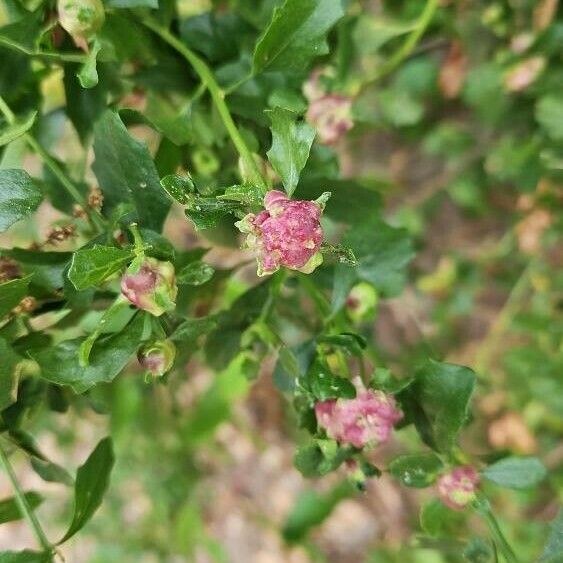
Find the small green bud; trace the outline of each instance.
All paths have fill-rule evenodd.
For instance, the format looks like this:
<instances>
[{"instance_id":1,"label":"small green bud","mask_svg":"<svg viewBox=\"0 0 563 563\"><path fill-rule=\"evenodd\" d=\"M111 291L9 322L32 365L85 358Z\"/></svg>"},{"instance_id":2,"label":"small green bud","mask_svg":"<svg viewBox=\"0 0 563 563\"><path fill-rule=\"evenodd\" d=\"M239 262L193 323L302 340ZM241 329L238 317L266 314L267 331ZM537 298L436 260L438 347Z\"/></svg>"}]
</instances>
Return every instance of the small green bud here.
<instances>
[{"instance_id":1,"label":"small green bud","mask_svg":"<svg viewBox=\"0 0 563 563\"><path fill-rule=\"evenodd\" d=\"M176 354L176 348L172 341L168 340L160 340L144 346L139 349L137 356L140 365L147 370L147 373L155 377L161 377L170 370L174 362Z\"/></svg>"},{"instance_id":2,"label":"small green bud","mask_svg":"<svg viewBox=\"0 0 563 563\"><path fill-rule=\"evenodd\" d=\"M348 315L353 321L358 322L366 320L374 315L378 301L378 295L376 290L371 284L364 282L360 282L352 288L346 301L346 310Z\"/></svg>"}]
</instances>

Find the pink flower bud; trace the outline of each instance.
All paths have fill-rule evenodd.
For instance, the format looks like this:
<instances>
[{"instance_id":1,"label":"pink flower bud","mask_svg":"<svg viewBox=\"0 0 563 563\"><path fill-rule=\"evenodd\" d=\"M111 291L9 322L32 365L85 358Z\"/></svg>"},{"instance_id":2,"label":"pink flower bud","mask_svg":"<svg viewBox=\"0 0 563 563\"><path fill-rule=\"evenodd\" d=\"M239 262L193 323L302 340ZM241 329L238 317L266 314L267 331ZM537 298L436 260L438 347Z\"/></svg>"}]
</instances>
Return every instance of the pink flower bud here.
<instances>
[{"instance_id":1,"label":"pink flower bud","mask_svg":"<svg viewBox=\"0 0 563 563\"><path fill-rule=\"evenodd\" d=\"M390 437L393 427L403 416L396 406L394 398L382 392L369 389L359 391L354 399L334 399L320 402L315 405L315 412L318 424L326 430L328 436L340 442L350 444L358 448L368 445L373 446L385 443Z\"/></svg>"},{"instance_id":2,"label":"pink flower bud","mask_svg":"<svg viewBox=\"0 0 563 563\"><path fill-rule=\"evenodd\" d=\"M540 56L535 56L524 60L509 70L504 79L504 84L507 91L514 92L519 92L524 90L530 86L538 77L545 67L546 61L544 57Z\"/></svg>"},{"instance_id":3,"label":"pink flower bud","mask_svg":"<svg viewBox=\"0 0 563 563\"><path fill-rule=\"evenodd\" d=\"M460 466L455 468L448 473L442 475L438 480L437 485L439 498L448 507L455 510L461 510L476 498L476 489L479 482L479 476L476 470L470 466Z\"/></svg>"},{"instance_id":4,"label":"pink flower bud","mask_svg":"<svg viewBox=\"0 0 563 563\"><path fill-rule=\"evenodd\" d=\"M329 94L311 101L306 115L306 120L316 129L319 141L324 144L330 145L336 143L346 132L352 128L353 122L351 113L352 105L352 98L346 96L334 94Z\"/></svg>"},{"instance_id":5,"label":"pink flower bud","mask_svg":"<svg viewBox=\"0 0 563 563\"><path fill-rule=\"evenodd\" d=\"M156 377L162 376L172 367L176 353L176 348L172 341L168 340L161 340L144 346L139 349L137 356L140 365L152 375Z\"/></svg>"},{"instance_id":6,"label":"pink flower bud","mask_svg":"<svg viewBox=\"0 0 563 563\"><path fill-rule=\"evenodd\" d=\"M132 304L139 308L147 311L156 316L161 316L164 312L174 310L177 290L174 267L170 262L165 262L147 257L136 273L126 273L121 280L121 292Z\"/></svg>"},{"instance_id":7,"label":"pink flower bud","mask_svg":"<svg viewBox=\"0 0 563 563\"><path fill-rule=\"evenodd\" d=\"M290 200L282 191L269 191L264 198L265 209L257 215L249 214L236 224L240 231L247 234L246 246L257 252L258 276L275 273L281 266L306 273L310 273L323 262L320 248L323 238L323 231L319 221L322 213L324 202L329 194L323 194L317 202L309 201Z\"/></svg>"}]
</instances>

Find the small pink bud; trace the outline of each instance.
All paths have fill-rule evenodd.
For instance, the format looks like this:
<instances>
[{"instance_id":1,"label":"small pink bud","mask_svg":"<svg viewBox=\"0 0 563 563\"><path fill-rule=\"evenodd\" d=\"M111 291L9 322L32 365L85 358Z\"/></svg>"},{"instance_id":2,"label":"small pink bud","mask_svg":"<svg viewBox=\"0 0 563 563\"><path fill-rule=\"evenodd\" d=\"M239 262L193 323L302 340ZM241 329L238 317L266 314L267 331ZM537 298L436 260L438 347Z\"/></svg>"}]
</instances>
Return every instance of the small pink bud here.
<instances>
[{"instance_id":1,"label":"small pink bud","mask_svg":"<svg viewBox=\"0 0 563 563\"><path fill-rule=\"evenodd\" d=\"M448 507L455 510L461 510L476 498L476 491L479 481L479 476L476 470L470 466L458 466L453 469L439 478L437 484L439 498Z\"/></svg>"},{"instance_id":2,"label":"small pink bud","mask_svg":"<svg viewBox=\"0 0 563 563\"><path fill-rule=\"evenodd\" d=\"M323 232L319 221L322 211L322 203L310 201L291 200L281 191L269 191L264 198L265 209L256 215L249 214L236 224L240 231L247 234L246 246L257 252L258 276L271 274L283 267L310 274L323 261L320 249L323 238Z\"/></svg>"},{"instance_id":3,"label":"small pink bud","mask_svg":"<svg viewBox=\"0 0 563 563\"><path fill-rule=\"evenodd\" d=\"M323 144L330 145L335 144L346 132L352 128L353 124L351 111L352 107L352 98L347 96L332 94L328 94L324 96L311 101L306 116L306 120L316 129L319 141Z\"/></svg>"},{"instance_id":4,"label":"small pink bud","mask_svg":"<svg viewBox=\"0 0 563 563\"><path fill-rule=\"evenodd\" d=\"M139 308L147 311L156 316L161 316L164 312L174 310L177 290L174 267L170 262L165 262L147 257L136 273L126 273L121 280L121 292L132 304Z\"/></svg>"},{"instance_id":5,"label":"small pink bud","mask_svg":"<svg viewBox=\"0 0 563 563\"><path fill-rule=\"evenodd\" d=\"M162 340L146 345L139 349L137 356L140 365L148 371L152 375L156 377L162 376L172 367L176 353L176 348L172 341L168 340Z\"/></svg>"},{"instance_id":6,"label":"small pink bud","mask_svg":"<svg viewBox=\"0 0 563 563\"><path fill-rule=\"evenodd\" d=\"M540 56L535 56L524 60L509 70L504 79L504 84L507 91L514 92L519 92L524 90L536 81L536 80L545 67L546 61L544 57Z\"/></svg>"},{"instance_id":7,"label":"small pink bud","mask_svg":"<svg viewBox=\"0 0 563 563\"><path fill-rule=\"evenodd\" d=\"M315 406L315 412L318 424L326 430L329 437L343 443L347 443L359 448L369 445L374 446L387 442L391 434L393 427L403 416L396 406L394 398L379 391L369 389L360 391L354 399L335 399L319 402Z\"/></svg>"}]
</instances>

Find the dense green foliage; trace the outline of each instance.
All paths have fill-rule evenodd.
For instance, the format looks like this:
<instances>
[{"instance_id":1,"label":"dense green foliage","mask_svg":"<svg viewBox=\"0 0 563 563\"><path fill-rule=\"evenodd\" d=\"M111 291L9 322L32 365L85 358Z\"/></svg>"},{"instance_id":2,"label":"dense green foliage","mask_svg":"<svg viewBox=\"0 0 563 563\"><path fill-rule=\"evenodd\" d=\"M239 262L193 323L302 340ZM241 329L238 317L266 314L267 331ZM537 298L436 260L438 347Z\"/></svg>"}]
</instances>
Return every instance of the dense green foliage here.
<instances>
[{"instance_id":1,"label":"dense green foliage","mask_svg":"<svg viewBox=\"0 0 563 563\"><path fill-rule=\"evenodd\" d=\"M262 408L283 404L278 430L293 444L295 468L318 485L301 494L278 532L289 545L304 545L311 560L331 560L310 538L342 502L356 498L379 479L383 488L398 485L412 494L409 541L402 546L375 540L362 555L374 562L563 561L561 514L556 518L563 483L561 445L563 398L561 227L563 140L563 16L556 0L499 2L312 0L105 0L0 0L0 452L0 458L15 495L0 502L0 523L26 519L39 544L23 552L2 544L1 562L57 561L71 536L77 546L92 516L93 561L192 560L201 552L214 561L230 560L204 522L206 455L223 463L215 435L240 404L265 379L276 385ZM49 504L38 491L22 491L13 458L71 498L59 541L47 534L35 513ZM116 490L135 475L148 491L153 507L141 526L123 531ZM65 450L84 445L78 428L87 423L96 428L93 450L76 471L43 452L46 434ZM459 466L476 473L461 484L447 480ZM469 230L486 230L477 248ZM384 319L395 307L405 322ZM207 377L205 390L198 390L197 377ZM242 230L248 250L241 256Z\"/></svg>"}]
</instances>

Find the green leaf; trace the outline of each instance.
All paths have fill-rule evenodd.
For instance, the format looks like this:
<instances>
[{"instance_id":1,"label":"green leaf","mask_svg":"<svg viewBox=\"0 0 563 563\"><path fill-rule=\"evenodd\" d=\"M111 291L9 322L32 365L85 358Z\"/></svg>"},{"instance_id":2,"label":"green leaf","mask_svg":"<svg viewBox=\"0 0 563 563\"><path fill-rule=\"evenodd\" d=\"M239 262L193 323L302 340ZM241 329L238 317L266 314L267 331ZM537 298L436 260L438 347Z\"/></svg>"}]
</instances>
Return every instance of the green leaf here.
<instances>
[{"instance_id":1,"label":"green leaf","mask_svg":"<svg viewBox=\"0 0 563 563\"><path fill-rule=\"evenodd\" d=\"M372 217L372 219L364 222L358 223L347 232L342 241L344 245L350 247L353 251L358 263L356 270L359 278L372 284L384 296L394 296L401 292L406 280L406 269L414 254L411 238L406 230L389 226L377 217Z\"/></svg>"},{"instance_id":2,"label":"green leaf","mask_svg":"<svg viewBox=\"0 0 563 563\"><path fill-rule=\"evenodd\" d=\"M352 33L352 37L357 50L360 55L372 55L378 51L383 45L392 39L410 32L416 27L416 22L410 22L406 23L392 20L378 16L370 16L364 13L357 21Z\"/></svg>"},{"instance_id":3,"label":"green leaf","mask_svg":"<svg viewBox=\"0 0 563 563\"><path fill-rule=\"evenodd\" d=\"M133 258L134 254L132 251L108 246L95 245L91 247L79 250L73 254L70 268L67 276L77 290L83 290L87 288L99 285L112 275L120 270Z\"/></svg>"},{"instance_id":4,"label":"green leaf","mask_svg":"<svg viewBox=\"0 0 563 563\"><path fill-rule=\"evenodd\" d=\"M308 385L315 398L321 401L334 398L344 398L351 399L356 396L356 390L353 384L347 379L336 375L330 372L330 370L317 361L313 365L310 369L306 377L304 384Z\"/></svg>"},{"instance_id":5,"label":"green leaf","mask_svg":"<svg viewBox=\"0 0 563 563\"><path fill-rule=\"evenodd\" d=\"M211 228L217 226L222 218L228 214L240 209L240 203L234 202L222 201L212 197L197 197L192 199L185 211L186 215L192 222L197 230L202 230Z\"/></svg>"},{"instance_id":6,"label":"green leaf","mask_svg":"<svg viewBox=\"0 0 563 563\"><path fill-rule=\"evenodd\" d=\"M127 326L117 333L97 340L93 347L89 356L89 364L83 368L79 362L79 349L84 339L66 340L53 347L29 354L39 365L41 369L41 377L58 385L70 385L76 393L81 393L102 382L110 382L120 373L148 335L145 335L145 315L138 313Z\"/></svg>"},{"instance_id":7,"label":"green leaf","mask_svg":"<svg viewBox=\"0 0 563 563\"><path fill-rule=\"evenodd\" d=\"M166 176L159 181L162 187L171 198L183 205L187 205L191 200L190 196L196 192L194 184L190 176L181 176L177 174L172 174Z\"/></svg>"},{"instance_id":8,"label":"green leaf","mask_svg":"<svg viewBox=\"0 0 563 563\"><path fill-rule=\"evenodd\" d=\"M256 75L266 69L272 70L295 71L304 70L314 58L328 53L328 45L326 41L326 36L331 27L345 14L341 0L286 0L284 4L275 10L271 22L255 46L253 61L253 70Z\"/></svg>"},{"instance_id":9,"label":"green leaf","mask_svg":"<svg viewBox=\"0 0 563 563\"><path fill-rule=\"evenodd\" d=\"M234 185L226 188L224 194L216 197L219 200L226 200L235 201L248 206L255 207L261 207L263 203L263 197L264 195L262 189L257 186L251 185Z\"/></svg>"},{"instance_id":10,"label":"green leaf","mask_svg":"<svg viewBox=\"0 0 563 563\"><path fill-rule=\"evenodd\" d=\"M36 210L41 202L43 197L41 192L28 173L23 170L17 169L0 170L0 232L2 232L18 221L28 216Z\"/></svg>"},{"instance_id":11,"label":"green leaf","mask_svg":"<svg viewBox=\"0 0 563 563\"><path fill-rule=\"evenodd\" d=\"M513 456L501 460L489 466L482 471L482 476L500 486L512 489L525 489L535 486L545 478L547 474L547 470L541 461L534 457L519 457Z\"/></svg>"},{"instance_id":12,"label":"green leaf","mask_svg":"<svg viewBox=\"0 0 563 563\"><path fill-rule=\"evenodd\" d=\"M0 147L8 144L25 134L33 125L37 115L37 111L33 111L26 119L17 121L4 127L0 132Z\"/></svg>"},{"instance_id":13,"label":"green leaf","mask_svg":"<svg viewBox=\"0 0 563 563\"><path fill-rule=\"evenodd\" d=\"M195 261L182 268L177 275L177 283L196 286L202 285L211 279L215 272L214 268L202 261Z\"/></svg>"},{"instance_id":14,"label":"green leaf","mask_svg":"<svg viewBox=\"0 0 563 563\"><path fill-rule=\"evenodd\" d=\"M433 453L425 454L412 454L399 456L392 461L389 466L390 473L408 487L419 488L425 488L429 486L433 483L444 466L440 459Z\"/></svg>"},{"instance_id":15,"label":"green leaf","mask_svg":"<svg viewBox=\"0 0 563 563\"><path fill-rule=\"evenodd\" d=\"M415 414L415 423L423 439L434 449L447 453L455 444L459 433L467 420L470 399L475 385L475 373L469 368L457 365L430 360L416 372L415 382L408 388L421 410Z\"/></svg>"},{"instance_id":16,"label":"green leaf","mask_svg":"<svg viewBox=\"0 0 563 563\"><path fill-rule=\"evenodd\" d=\"M315 131L311 126L304 122L297 123L297 114L287 109L278 107L274 109L265 111L271 119L272 145L267 154L268 158L274 169L280 177L288 196L292 195L298 183L300 174L308 159L310 149L315 136Z\"/></svg>"},{"instance_id":17,"label":"green leaf","mask_svg":"<svg viewBox=\"0 0 563 563\"><path fill-rule=\"evenodd\" d=\"M158 0L108 0L107 6L113 8L150 8L157 9L159 5Z\"/></svg>"},{"instance_id":18,"label":"green leaf","mask_svg":"<svg viewBox=\"0 0 563 563\"><path fill-rule=\"evenodd\" d=\"M53 560L51 554L38 552L28 550L17 552L0 552L0 563L51 563Z\"/></svg>"},{"instance_id":19,"label":"green leaf","mask_svg":"<svg viewBox=\"0 0 563 563\"><path fill-rule=\"evenodd\" d=\"M75 505L73 518L68 530L58 544L64 543L83 527L91 518L100 505L109 484L110 475L115 461L112 442L111 438L107 437L100 441L83 465L78 468L75 485Z\"/></svg>"},{"instance_id":20,"label":"green leaf","mask_svg":"<svg viewBox=\"0 0 563 563\"><path fill-rule=\"evenodd\" d=\"M286 521L283 528L283 535L286 540L290 542L296 542L302 540L309 532L314 527L320 524L328 517L339 502L354 493L354 487L346 481L337 485L326 493L319 493L315 491L306 491L300 494L296 503Z\"/></svg>"},{"instance_id":21,"label":"green leaf","mask_svg":"<svg viewBox=\"0 0 563 563\"><path fill-rule=\"evenodd\" d=\"M479 537L475 537L467 544L463 551L463 558L471 563L493 563L495 555L491 546L492 545Z\"/></svg>"},{"instance_id":22,"label":"green leaf","mask_svg":"<svg viewBox=\"0 0 563 563\"><path fill-rule=\"evenodd\" d=\"M14 351L12 347L5 339L0 337L0 358L2 359L0 363L0 410L4 409L17 400L17 391L19 376L19 366L25 360Z\"/></svg>"},{"instance_id":23,"label":"green leaf","mask_svg":"<svg viewBox=\"0 0 563 563\"><path fill-rule=\"evenodd\" d=\"M171 336L171 339L177 342L184 342L193 343L198 337L208 333L215 329L218 323L218 318L215 316L210 316L199 318L187 319L179 325Z\"/></svg>"},{"instance_id":24,"label":"green leaf","mask_svg":"<svg viewBox=\"0 0 563 563\"><path fill-rule=\"evenodd\" d=\"M162 192L157 171L146 145L131 137L117 114L108 110L103 114L94 127L94 145L95 161L92 166L104 195L104 213L110 214L121 203L129 201L134 203L138 214L140 226L160 232L170 206L170 201Z\"/></svg>"},{"instance_id":25,"label":"green leaf","mask_svg":"<svg viewBox=\"0 0 563 563\"><path fill-rule=\"evenodd\" d=\"M423 505L420 512L420 524L423 531L430 536L454 536L456 528L462 518L462 514L454 511L445 506L440 500L434 498Z\"/></svg>"},{"instance_id":26,"label":"green leaf","mask_svg":"<svg viewBox=\"0 0 563 563\"><path fill-rule=\"evenodd\" d=\"M23 278L16 279L0 284L0 319L3 317L19 304L22 299L27 295L29 284L33 276L29 275Z\"/></svg>"},{"instance_id":27,"label":"green leaf","mask_svg":"<svg viewBox=\"0 0 563 563\"><path fill-rule=\"evenodd\" d=\"M537 100L535 111L535 116L537 121L540 125L553 140L558 141L563 140L563 101L557 94L549 94Z\"/></svg>"},{"instance_id":28,"label":"green leaf","mask_svg":"<svg viewBox=\"0 0 563 563\"><path fill-rule=\"evenodd\" d=\"M97 60L98 53L101 49L101 45L99 41L95 40L87 56L85 63L80 68L77 74L81 87L87 89L95 87L98 83Z\"/></svg>"},{"instance_id":29,"label":"green leaf","mask_svg":"<svg viewBox=\"0 0 563 563\"><path fill-rule=\"evenodd\" d=\"M560 510L557 516L550 525L551 530L546 544L539 560L542 563L560 563L563 559L563 509Z\"/></svg>"},{"instance_id":30,"label":"green leaf","mask_svg":"<svg viewBox=\"0 0 563 563\"><path fill-rule=\"evenodd\" d=\"M23 519L23 516L20 510L19 506L15 497L11 497L0 501L0 524ZM32 510L38 507L44 500L42 496L34 491L24 493L27 502Z\"/></svg>"},{"instance_id":31,"label":"green leaf","mask_svg":"<svg viewBox=\"0 0 563 563\"><path fill-rule=\"evenodd\" d=\"M35 472L45 481L59 483L69 486L74 486L74 480L64 467L52 462L33 457L31 459L31 464Z\"/></svg>"},{"instance_id":32,"label":"green leaf","mask_svg":"<svg viewBox=\"0 0 563 563\"><path fill-rule=\"evenodd\" d=\"M349 450L339 447L336 441L332 440L323 440L319 439L298 448L294 457L294 466L301 472L303 476L309 478L322 476L337 469L349 455Z\"/></svg>"}]
</instances>

